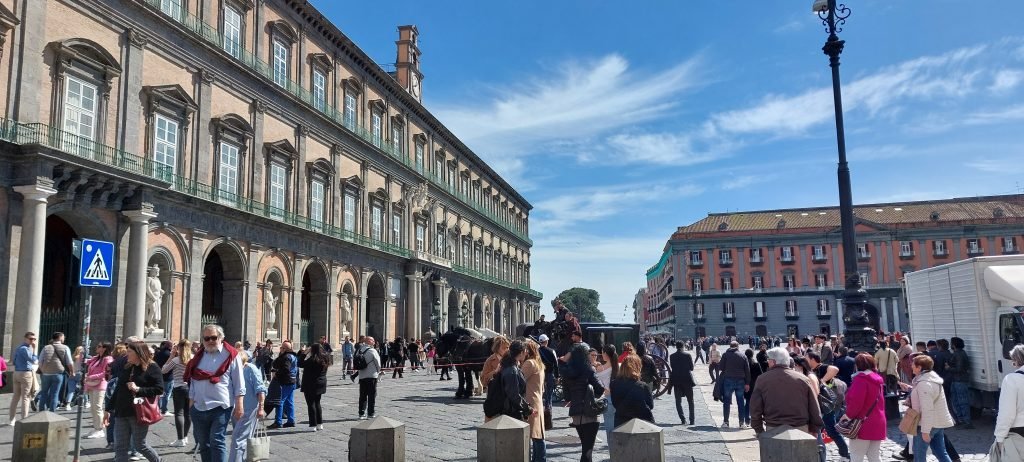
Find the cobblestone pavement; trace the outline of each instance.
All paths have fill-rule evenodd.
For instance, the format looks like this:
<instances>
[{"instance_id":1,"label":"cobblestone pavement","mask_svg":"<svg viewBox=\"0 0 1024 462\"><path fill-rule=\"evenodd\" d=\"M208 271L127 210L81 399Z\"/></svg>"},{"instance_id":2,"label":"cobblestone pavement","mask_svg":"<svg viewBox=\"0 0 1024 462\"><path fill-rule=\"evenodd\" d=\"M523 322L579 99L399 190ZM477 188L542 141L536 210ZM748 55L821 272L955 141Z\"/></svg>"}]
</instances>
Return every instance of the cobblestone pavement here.
<instances>
[{"instance_id":1,"label":"cobblestone pavement","mask_svg":"<svg viewBox=\"0 0 1024 462\"><path fill-rule=\"evenodd\" d=\"M947 438L951 439L955 448L959 451L962 461L987 461L990 447L994 439L993 435L995 414L987 411L984 415L974 421L976 429L972 430L951 429L946 432ZM736 428L736 406L733 402L731 423L734 427L722 430L722 439L726 442L733 461L760 461L759 448L753 430ZM716 426L721 425L723 418L722 403L712 400L712 386L706 364L696 364L694 374L695 378ZM906 435L899 432L898 426L899 420L889 421L888 438L882 445L882 461L894 461L893 456L899 453L907 441ZM840 461L836 444L828 444L829 454L827 461ZM935 456L929 455L929 461L936 461Z\"/></svg>"},{"instance_id":2,"label":"cobblestone pavement","mask_svg":"<svg viewBox=\"0 0 1024 462\"><path fill-rule=\"evenodd\" d=\"M424 371L407 372L404 379L391 379L390 374L380 383L376 414L406 423L407 461L476 461L476 427L482 423L482 397L467 401L453 399L456 381L438 381L438 376ZM718 429L722 418L721 403L711 400L710 379L705 365L697 364L695 372L699 392L695 393L697 426L679 426L672 396L666 395L655 401L654 414L658 424L664 428L666 460L692 462L759 461L758 447L752 429ZM348 440L351 427L357 424L358 386L341 377L336 368L329 372L329 390L322 400L326 431L311 433L305 427L305 404L301 393L295 393L297 427L271 432L273 459L299 461L346 461ZM978 430L950 430L951 438L966 462L987 460L986 454L992 441L993 416L987 414L976 422ZM568 427L567 407L555 407L555 429L547 433L548 460L566 462L579 460L579 442L574 430ZM176 438L172 417L167 417L151 429L149 441L166 462L191 461L190 448L172 448L168 446ZM82 461L111 461L113 453L103 448L105 441L82 439ZM883 460L889 461L906 440L898 431L895 421L890 427L890 440L883 445ZM13 428L3 424L0 428L0 460L12 460ZM603 441L595 447L595 460L608 460L608 447ZM0 415L5 414L11 400L9 394L0 396ZM86 411L83 418L84 433L91 431L91 420ZM830 462L839 460L834 445L830 445ZM64 417L74 420L75 412L60 412ZM603 430L598 438L606 440Z\"/></svg>"},{"instance_id":3,"label":"cobblestone pavement","mask_svg":"<svg viewBox=\"0 0 1024 462\"><path fill-rule=\"evenodd\" d=\"M482 424L482 397L457 401L453 399L457 381L438 381L438 376L422 371L412 373L407 371L404 379L391 379L390 374L380 383L376 414L406 423L407 461L476 461L476 426ZM357 424L358 385L341 378L338 370L333 368L329 373L329 389L322 401L326 431L311 433L305 427L306 409L301 393L295 393L297 427L271 432L273 460L310 461L348 461L347 446L351 427ZM706 406L698 394L696 401L698 427L684 427L679 424L671 396L656 401L655 418L664 427L666 457L671 461L731 461L717 428L712 425ZM555 407L555 428L547 434L548 460L563 462L579 460L579 442L574 430L568 427L567 407ZM166 462L191 461L190 448L172 448L168 446L176 438L172 416L152 427L148 440ZM82 439L82 461L111 461L113 453L103 448L105 440ZM0 460L11 460L13 428L3 424L0 428ZM595 448L595 460L607 460L609 456L607 445L601 441ZM0 415L5 415L11 399L9 394L0 396ZM91 431L91 420L86 412L83 418L84 433ZM74 422L75 412L60 412L66 417ZM598 435L602 441L606 439L603 431Z\"/></svg>"}]
</instances>

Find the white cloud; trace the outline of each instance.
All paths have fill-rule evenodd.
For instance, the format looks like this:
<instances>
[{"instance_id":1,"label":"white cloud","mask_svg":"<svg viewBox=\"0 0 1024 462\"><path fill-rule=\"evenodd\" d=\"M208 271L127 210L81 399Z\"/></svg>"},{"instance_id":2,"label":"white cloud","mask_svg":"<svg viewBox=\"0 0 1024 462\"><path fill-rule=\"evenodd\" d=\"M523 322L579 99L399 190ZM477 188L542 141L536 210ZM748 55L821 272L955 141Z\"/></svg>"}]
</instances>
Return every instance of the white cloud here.
<instances>
[{"instance_id":1,"label":"white cloud","mask_svg":"<svg viewBox=\"0 0 1024 462\"><path fill-rule=\"evenodd\" d=\"M520 156L534 154L529 148L543 143L584 138L604 133L610 130L650 120L664 115L676 105L674 96L691 88L698 83L699 56L652 75L639 75L629 70L629 63L621 56L613 54L592 62L574 62L556 70L553 76L533 79L519 86L495 89L493 97L476 106L442 107L436 111L440 118L469 145L483 156L511 155Z\"/></svg>"},{"instance_id":2,"label":"white cloud","mask_svg":"<svg viewBox=\"0 0 1024 462\"><path fill-rule=\"evenodd\" d=\"M777 34L783 34L798 31L803 29L809 22L802 19L792 18L787 22L775 28L773 32Z\"/></svg>"},{"instance_id":3,"label":"white cloud","mask_svg":"<svg viewBox=\"0 0 1024 462\"><path fill-rule=\"evenodd\" d=\"M1024 71L1016 70L1009 70L1005 69L999 71L994 75L990 90L997 92L1004 92L1012 89L1018 86L1024 79Z\"/></svg>"},{"instance_id":4,"label":"white cloud","mask_svg":"<svg viewBox=\"0 0 1024 462\"><path fill-rule=\"evenodd\" d=\"M986 173L1006 175L1007 174L1019 174L1024 173L1024 167L1019 162L1018 158L1011 160L989 159L980 159L965 163L964 165L970 168Z\"/></svg>"},{"instance_id":5,"label":"white cloud","mask_svg":"<svg viewBox=\"0 0 1024 462\"><path fill-rule=\"evenodd\" d=\"M574 192L567 194L562 194L552 191L550 197L537 203L531 218L533 222L531 233L537 235L567 228L585 222L597 221L615 216L627 210L644 208L652 202L670 200L698 195L704 191L702 187L690 184L670 185L607 185Z\"/></svg>"},{"instance_id":6,"label":"white cloud","mask_svg":"<svg viewBox=\"0 0 1024 462\"><path fill-rule=\"evenodd\" d=\"M765 174L758 174L756 175L745 175L735 176L723 181L720 187L724 190L734 190L743 189L754 185L771 181L775 179L777 175Z\"/></svg>"},{"instance_id":7,"label":"white cloud","mask_svg":"<svg viewBox=\"0 0 1024 462\"><path fill-rule=\"evenodd\" d=\"M1024 119L1024 103L1018 105L1003 107L989 111L980 111L972 113L963 119L965 124L974 125L980 125L1009 122Z\"/></svg>"},{"instance_id":8,"label":"white cloud","mask_svg":"<svg viewBox=\"0 0 1024 462\"><path fill-rule=\"evenodd\" d=\"M717 152L703 151L698 150L692 136L687 134L658 133L640 134L627 134L623 133L612 136L607 139L608 148L614 157L618 157L618 162L684 166L707 162L725 155L727 151L724 147L717 149Z\"/></svg>"},{"instance_id":9,"label":"white cloud","mask_svg":"<svg viewBox=\"0 0 1024 462\"><path fill-rule=\"evenodd\" d=\"M881 160L905 157L916 154L914 151L908 150L907 146L899 144L888 144L884 145L880 145L859 147L849 151L848 158L852 161L868 161Z\"/></svg>"}]
</instances>

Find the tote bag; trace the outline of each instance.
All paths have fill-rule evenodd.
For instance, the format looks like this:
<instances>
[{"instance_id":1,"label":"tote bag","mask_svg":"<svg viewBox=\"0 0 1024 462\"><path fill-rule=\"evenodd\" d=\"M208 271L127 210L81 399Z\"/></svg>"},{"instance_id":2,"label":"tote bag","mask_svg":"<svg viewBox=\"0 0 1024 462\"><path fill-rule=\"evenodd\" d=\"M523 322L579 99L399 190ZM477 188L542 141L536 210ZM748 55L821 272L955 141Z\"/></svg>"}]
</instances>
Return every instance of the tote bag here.
<instances>
[{"instance_id":1,"label":"tote bag","mask_svg":"<svg viewBox=\"0 0 1024 462\"><path fill-rule=\"evenodd\" d=\"M258 420L257 425L254 426L253 431L247 441L246 462L257 462L270 460L270 440L265 426L262 420Z\"/></svg>"}]
</instances>

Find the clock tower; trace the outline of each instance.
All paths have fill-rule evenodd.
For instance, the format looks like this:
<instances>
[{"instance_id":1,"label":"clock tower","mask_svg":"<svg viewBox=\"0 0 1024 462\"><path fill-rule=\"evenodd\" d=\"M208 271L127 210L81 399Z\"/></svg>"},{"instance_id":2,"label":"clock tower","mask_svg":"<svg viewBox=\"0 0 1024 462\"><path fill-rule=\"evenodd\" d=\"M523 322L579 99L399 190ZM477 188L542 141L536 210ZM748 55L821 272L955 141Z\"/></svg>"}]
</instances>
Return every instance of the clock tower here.
<instances>
[{"instance_id":1,"label":"clock tower","mask_svg":"<svg viewBox=\"0 0 1024 462\"><path fill-rule=\"evenodd\" d=\"M420 70L420 51L418 47L418 31L415 25L398 26L399 38L396 42L397 48L397 55L395 63L396 69L396 78L400 85L408 91L418 101L422 102L422 74Z\"/></svg>"}]
</instances>

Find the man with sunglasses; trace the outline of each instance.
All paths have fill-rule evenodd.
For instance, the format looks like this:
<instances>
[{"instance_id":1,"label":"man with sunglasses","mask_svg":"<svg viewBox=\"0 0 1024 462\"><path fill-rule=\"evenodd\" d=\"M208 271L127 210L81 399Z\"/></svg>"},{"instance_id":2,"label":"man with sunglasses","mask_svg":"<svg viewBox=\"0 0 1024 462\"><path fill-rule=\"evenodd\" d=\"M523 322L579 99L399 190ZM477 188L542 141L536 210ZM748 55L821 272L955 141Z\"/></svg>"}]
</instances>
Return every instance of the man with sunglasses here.
<instances>
[{"instance_id":1,"label":"man with sunglasses","mask_svg":"<svg viewBox=\"0 0 1024 462\"><path fill-rule=\"evenodd\" d=\"M9 425L14 427L16 420L16 415L20 409L22 419L27 418L31 399L30 392L34 379L33 365L37 364L38 359L36 353L36 333L29 332L24 335L25 342L15 350L13 361L15 371L12 376L13 384L13 394L9 411Z\"/></svg>"},{"instance_id":2,"label":"man with sunglasses","mask_svg":"<svg viewBox=\"0 0 1024 462\"><path fill-rule=\"evenodd\" d=\"M190 413L194 435L202 462L225 462L228 458L228 450L226 442L228 424L230 419L239 420L245 415L244 398L246 391L241 360L233 346L223 342L224 336L223 329L217 325L211 324L204 327L202 336L203 346L186 367L183 381L189 384Z\"/></svg>"}]
</instances>

